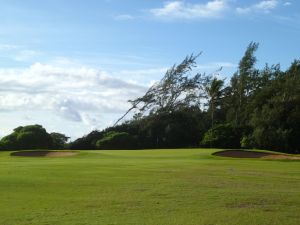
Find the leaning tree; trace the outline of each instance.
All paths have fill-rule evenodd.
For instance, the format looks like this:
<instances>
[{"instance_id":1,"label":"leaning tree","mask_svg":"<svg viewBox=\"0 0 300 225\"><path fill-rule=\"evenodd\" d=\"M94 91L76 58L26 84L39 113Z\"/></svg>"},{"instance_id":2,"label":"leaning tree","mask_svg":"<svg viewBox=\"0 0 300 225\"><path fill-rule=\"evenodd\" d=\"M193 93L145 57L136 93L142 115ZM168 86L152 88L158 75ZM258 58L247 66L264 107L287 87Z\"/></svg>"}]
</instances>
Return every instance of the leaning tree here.
<instances>
[{"instance_id":1,"label":"leaning tree","mask_svg":"<svg viewBox=\"0 0 300 225\"><path fill-rule=\"evenodd\" d=\"M171 113L181 108L193 106L200 106L201 100L205 95L205 86L211 81L211 76L207 76L204 74L197 73L192 76L192 70L197 66L196 61L200 54L187 56L180 64L172 66L165 74L163 78L148 89L144 95L133 100L129 100L131 106L123 116L116 121L115 126L128 114L133 111L135 112L135 117L140 117L152 114L165 113L163 112Z\"/></svg>"}]
</instances>

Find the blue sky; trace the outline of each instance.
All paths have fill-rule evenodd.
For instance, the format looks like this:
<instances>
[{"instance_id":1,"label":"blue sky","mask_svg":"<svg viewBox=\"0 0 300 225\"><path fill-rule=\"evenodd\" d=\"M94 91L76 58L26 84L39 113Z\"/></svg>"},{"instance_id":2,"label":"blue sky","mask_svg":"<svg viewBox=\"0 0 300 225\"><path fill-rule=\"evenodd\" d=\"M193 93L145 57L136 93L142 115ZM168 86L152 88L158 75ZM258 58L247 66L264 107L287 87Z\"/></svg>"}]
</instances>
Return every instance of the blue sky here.
<instances>
[{"instance_id":1,"label":"blue sky","mask_svg":"<svg viewBox=\"0 0 300 225\"><path fill-rule=\"evenodd\" d=\"M0 1L0 121L1 125L0 136L7 134L16 126L21 125L39 123L43 125L50 131L62 132L74 138L87 133L93 129L102 129L112 124L128 107L126 101L142 94L150 85L161 77L166 69L176 62L180 62L187 54L203 51L198 61L200 71L210 73L223 65L222 77L228 77L236 70L236 66L246 47L252 41L260 42L260 46L257 55L259 68L267 62L271 64L281 63L283 70L295 59L299 58L300 46L297 42L300 36L300 2L295 0L253 0L249 1L223 0L144 1L104 0L50 0L16 0Z\"/></svg>"}]
</instances>

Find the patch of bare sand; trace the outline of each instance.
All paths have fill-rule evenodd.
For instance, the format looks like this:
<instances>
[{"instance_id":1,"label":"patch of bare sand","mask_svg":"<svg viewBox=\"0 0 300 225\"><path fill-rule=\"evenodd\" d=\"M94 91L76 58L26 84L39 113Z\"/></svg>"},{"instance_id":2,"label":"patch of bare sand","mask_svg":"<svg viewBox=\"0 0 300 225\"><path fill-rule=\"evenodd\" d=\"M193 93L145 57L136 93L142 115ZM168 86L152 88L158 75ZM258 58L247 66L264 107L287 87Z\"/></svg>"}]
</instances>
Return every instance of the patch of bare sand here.
<instances>
[{"instance_id":1,"label":"patch of bare sand","mask_svg":"<svg viewBox=\"0 0 300 225\"><path fill-rule=\"evenodd\" d=\"M22 151L14 152L9 155L14 156L32 157L61 157L72 156L78 154L77 152L69 151L45 151L37 150L35 151Z\"/></svg>"},{"instance_id":2,"label":"patch of bare sand","mask_svg":"<svg viewBox=\"0 0 300 225\"><path fill-rule=\"evenodd\" d=\"M218 156L228 157L237 158L253 158L272 159L281 159L296 160L300 160L300 156L296 156L283 154L279 154L263 152L252 151L240 150L223 150L225 151L221 151L213 153L213 155Z\"/></svg>"}]
</instances>

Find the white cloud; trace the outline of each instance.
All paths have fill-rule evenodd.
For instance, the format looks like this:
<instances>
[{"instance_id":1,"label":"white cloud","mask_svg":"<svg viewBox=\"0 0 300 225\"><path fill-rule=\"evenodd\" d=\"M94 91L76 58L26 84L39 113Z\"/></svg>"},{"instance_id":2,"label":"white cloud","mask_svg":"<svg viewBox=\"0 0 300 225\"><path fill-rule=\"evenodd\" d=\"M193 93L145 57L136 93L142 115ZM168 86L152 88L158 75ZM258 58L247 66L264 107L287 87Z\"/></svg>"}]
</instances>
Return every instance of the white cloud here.
<instances>
[{"instance_id":1,"label":"white cloud","mask_svg":"<svg viewBox=\"0 0 300 225\"><path fill-rule=\"evenodd\" d=\"M264 0L266 1L262 1L256 4L255 7L256 8L260 10L266 11L274 9L277 6L278 2L277 0Z\"/></svg>"},{"instance_id":2,"label":"white cloud","mask_svg":"<svg viewBox=\"0 0 300 225\"><path fill-rule=\"evenodd\" d=\"M0 53L1 57L18 62L30 62L35 61L38 59L42 58L44 55L41 51L33 50L29 48L26 46L12 44L0 43Z\"/></svg>"},{"instance_id":3,"label":"white cloud","mask_svg":"<svg viewBox=\"0 0 300 225\"><path fill-rule=\"evenodd\" d=\"M134 18L135 17L129 14L120 14L122 15L118 15L113 18L116 20L122 21L129 20L133 20Z\"/></svg>"},{"instance_id":4,"label":"white cloud","mask_svg":"<svg viewBox=\"0 0 300 225\"><path fill-rule=\"evenodd\" d=\"M285 6L289 6L293 4L290 2L284 2L283 6L284 5Z\"/></svg>"},{"instance_id":5,"label":"white cloud","mask_svg":"<svg viewBox=\"0 0 300 225\"><path fill-rule=\"evenodd\" d=\"M278 1L276 0L264 0L255 4L245 7L240 7L236 8L237 13L242 14L246 14L254 12L266 13L270 13L273 10L278 6Z\"/></svg>"},{"instance_id":6,"label":"white cloud","mask_svg":"<svg viewBox=\"0 0 300 225\"><path fill-rule=\"evenodd\" d=\"M11 44L0 44L0 50L14 50L20 48L20 46Z\"/></svg>"},{"instance_id":7,"label":"white cloud","mask_svg":"<svg viewBox=\"0 0 300 225\"><path fill-rule=\"evenodd\" d=\"M213 0L203 4L192 4L186 3L183 1L176 1L166 2L162 8L157 8L149 10L151 14L158 18L161 18L169 20L172 19L200 19L217 18L222 17L227 8L227 4L225 0Z\"/></svg>"},{"instance_id":8,"label":"white cloud","mask_svg":"<svg viewBox=\"0 0 300 225\"><path fill-rule=\"evenodd\" d=\"M78 126L74 124L82 124L79 130L81 130L82 134L95 128L102 129L109 125L107 121L114 121L124 112L128 109L129 105L128 100L138 97L146 91L148 85L144 85L129 81L124 78L115 78L106 72L92 68L79 66L68 66L36 63L25 69L4 69L0 70L0 111L2 119L5 117L10 118L5 114L13 113L18 115L11 117L11 121L19 121L19 124L25 123L36 123L49 124L50 117L57 118L52 120L61 122L53 122L52 129L60 130L64 130L65 124L73 124L72 126ZM69 135L76 132L72 130L64 131ZM39 112L38 116L31 116L35 114ZM31 115L29 122L28 115ZM10 123L15 125L16 122ZM3 122L0 117L0 122ZM49 115L44 117L42 115Z\"/></svg>"},{"instance_id":9,"label":"white cloud","mask_svg":"<svg viewBox=\"0 0 300 225\"><path fill-rule=\"evenodd\" d=\"M32 50L22 50L20 51L15 53L14 57L13 55L14 60L19 61L25 62L28 61L32 60L40 56L41 54L42 56L41 52L36 51Z\"/></svg>"}]
</instances>

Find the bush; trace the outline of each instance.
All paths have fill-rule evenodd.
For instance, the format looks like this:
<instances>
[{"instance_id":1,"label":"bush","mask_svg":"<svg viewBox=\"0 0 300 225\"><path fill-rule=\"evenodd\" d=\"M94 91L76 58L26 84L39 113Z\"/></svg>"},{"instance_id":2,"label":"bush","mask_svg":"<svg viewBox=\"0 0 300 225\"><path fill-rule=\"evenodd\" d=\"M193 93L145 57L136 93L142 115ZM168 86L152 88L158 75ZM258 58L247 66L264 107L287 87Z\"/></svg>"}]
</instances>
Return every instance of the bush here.
<instances>
[{"instance_id":1,"label":"bush","mask_svg":"<svg viewBox=\"0 0 300 225\"><path fill-rule=\"evenodd\" d=\"M96 130L94 131L93 131L87 135L77 139L69 144L69 148L73 150L92 150L96 149L96 142L101 139L103 138L103 132L100 132Z\"/></svg>"},{"instance_id":2,"label":"bush","mask_svg":"<svg viewBox=\"0 0 300 225\"><path fill-rule=\"evenodd\" d=\"M229 124L219 124L221 125L217 125L210 129L205 133L200 145L204 147L225 148L240 148L240 135L238 131L239 130L234 128Z\"/></svg>"},{"instance_id":3,"label":"bush","mask_svg":"<svg viewBox=\"0 0 300 225\"><path fill-rule=\"evenodd\" d=\"M67 144L67 142L70 137L67 137L66 135L59 133L54 132L50 134L52 139L52 148L55 149L65 149Z\"/></svg>"},{"instance_id":4,"label":"bush","mask_svg":"<svg viewBox=\"0 0 300 225\"><path fill-rule=\"evenodd\" d=\"M145 118L140 122L141 128L139 132L139 136L141 141L144 148L175 148L194 147L198 146L199 140L199 133L203 133L206 129L206 121L201 111L196 109L183 109L170 113L153 114Z\"/></svg>"},{"instance_id":5,"label":"bush","mask_svg":"<svg viewBox=\"0 0 300 225\"><path fill-rule=\"evenodd\" d=\"M125 132L118 132L113 131L106 133L103 138L97 141L96 144L97 149L117 150L118 149L136 149L138 146L137 142L137 138Z\"/></svg>"},{"instance_id":6,"label":"bush","mask_svg":"<svg viewBox=\"0 0 300 225\"><path fill-rule=\"evenodd\" d=\"M240 142L241 147L244 148L252 148L253 146L253 141L251 136L243 136Z\"/></svg>"},{"instance_id":7,"label":"bush","mask_svg":"<svg viewBox=\"0 0 300 225\"><path fill-rule=\"evenodd\" d=\"M271 127L262 127L262 126L254 129L252 136L254 142L256 147L264 149L270 149L276 151L291 153L297 153L297 149L295 149L289 148L289 139L291 131L292 130L279 128Z\"/></svg>"}]
</instances>

